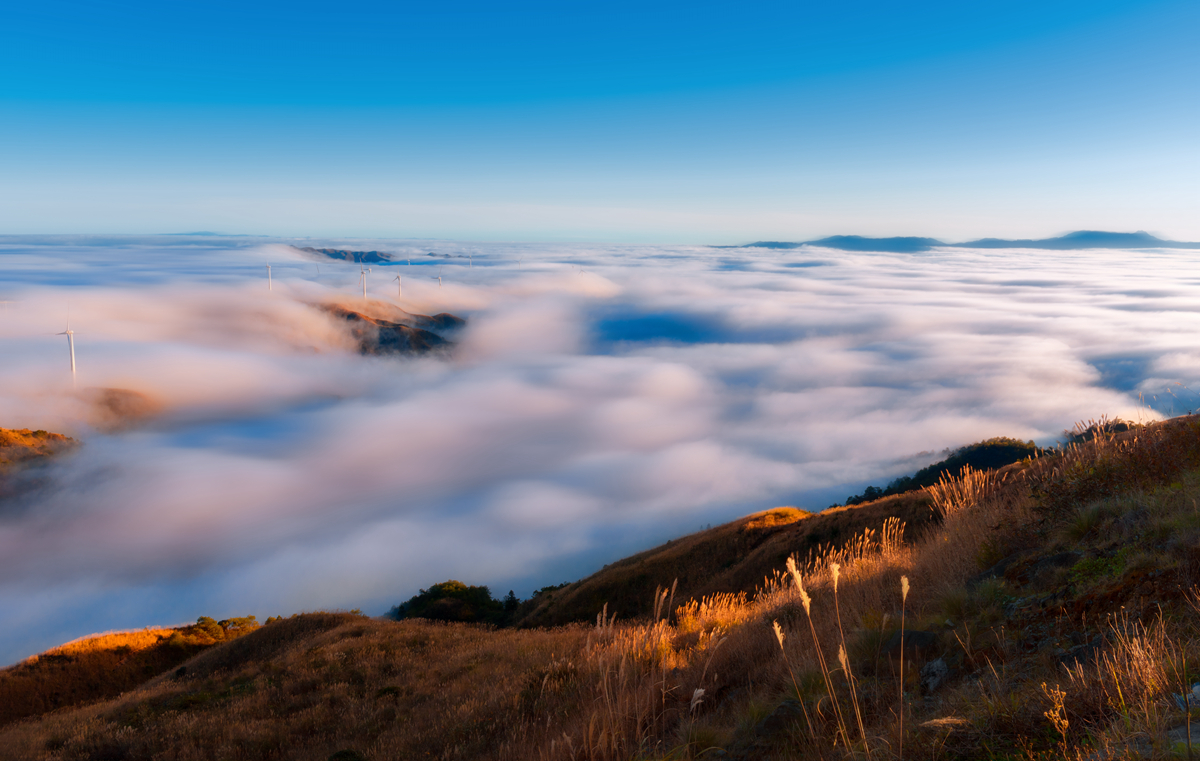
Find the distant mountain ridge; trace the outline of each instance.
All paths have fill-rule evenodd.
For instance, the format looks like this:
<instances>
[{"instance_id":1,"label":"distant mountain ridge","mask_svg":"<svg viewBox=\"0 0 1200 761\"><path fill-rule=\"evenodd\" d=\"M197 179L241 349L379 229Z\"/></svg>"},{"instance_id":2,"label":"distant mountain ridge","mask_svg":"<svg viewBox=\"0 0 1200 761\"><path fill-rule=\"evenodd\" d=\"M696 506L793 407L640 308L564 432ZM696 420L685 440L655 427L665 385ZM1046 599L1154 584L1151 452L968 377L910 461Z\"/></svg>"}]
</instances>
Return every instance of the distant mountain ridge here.
<instances>
[{"instance_id":1,"label":"distant mountain ridge","mask_svg":"<svg viewBox=\"0 0 1200 761\"><path fill-rule=\"evenodd\" d=\"M392 261L392 255L385 252L373 251L356 251L327 248L298 247L301 251L334 259L355 263L384 264Z\"/></svg>"},{"instance_id":2,"label":"distant mountain ridge","mask_svg":"<svg viewBox=\"0 0 1200 761\"><path fill-rule=\"evenodd\" d=\"M1200 243L1164 240L1143 231L1124 233L1100 231L1076 231L1056 238L1038 239L1012 239L986 238L960 243L947 243L934 238L920 237L898 237L876 238L852 235L842 235L802 242L760 241L744 245L739 248L753 248L793 249L805 246L815 246L847 251L865 251L899 253L919 253L937 247L972 248L1026 248L1052 250L1164 248L1187 249L1200 249Z\"/></svg>"}]
</instances>

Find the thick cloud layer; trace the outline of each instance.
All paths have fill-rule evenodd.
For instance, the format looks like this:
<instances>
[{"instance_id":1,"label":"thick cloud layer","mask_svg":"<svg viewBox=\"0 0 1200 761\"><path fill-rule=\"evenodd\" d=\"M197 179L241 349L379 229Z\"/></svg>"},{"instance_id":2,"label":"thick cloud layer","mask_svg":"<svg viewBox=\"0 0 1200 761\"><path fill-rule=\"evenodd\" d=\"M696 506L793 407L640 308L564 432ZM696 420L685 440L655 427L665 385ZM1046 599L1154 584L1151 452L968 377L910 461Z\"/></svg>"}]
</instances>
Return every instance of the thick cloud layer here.
<instances>
[{"instance_id":1,"label":"thick cloud layer","mask_svg":"<svg viewBox=\"0 0 1200 761\"><path fill-rule=\"evenodd\" d=\"M368 297L421 313L452 312L470 319L452 359L394 359L359 357L344 331L312 305L329 299L362 305L357 265L315 260L277 243L243 239L160 238L136 240L0 239L0 425L64 431L85 444L53 469L50 487L0 507L0 661L5 662L90 631L249 613L264 615L324 607L383 609L450 576L524 594L706 524L782 503L816 509L928 463L939 450L1002 434L1047 443L1076 421L1105 415L1147 420L1200 407L1189 387L1200 373L1200 285L1189 251L1103 251L939 250L911 255L798 250L492 245L391 241L320 241L316 245L395 251L412 262L373 267ZM130 427L114 429L97 416L94 388L123 388L144 394L159 414ZM72 390L64 330L68 313L76 338L78 389Z\"/></svg>"}]
</instances>

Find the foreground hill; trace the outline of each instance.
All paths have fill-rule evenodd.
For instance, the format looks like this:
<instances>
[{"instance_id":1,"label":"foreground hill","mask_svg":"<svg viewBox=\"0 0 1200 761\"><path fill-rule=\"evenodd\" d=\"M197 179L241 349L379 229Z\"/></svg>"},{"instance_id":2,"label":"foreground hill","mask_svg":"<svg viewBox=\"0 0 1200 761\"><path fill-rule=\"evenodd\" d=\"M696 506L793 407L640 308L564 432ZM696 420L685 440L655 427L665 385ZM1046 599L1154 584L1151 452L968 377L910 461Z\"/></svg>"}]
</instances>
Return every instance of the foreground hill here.
<instances>
[{"instance_id":1,"label":"foreground hill","mask_svg":"<svg viewBox=\"0 0 1200 761\"><path fill-rule=\"evenodd\" d=\"M89 637L57 647L0 672L0 724L118 695L183 662L205 649L237 637L258 627L258 623L251 617L218 621L202 616L195 625L169 628L154 628Z\"/></svg>"},{"instance_id":2,"label":"foreground hill","mask_svg":"<svg viewBox=\"0 0 1200 761\"><path fill-rule=\"evenodd\" d=\"M521 750L552 744L561 733L565 709L550 699L562 689L580 689L577 664L589 637L585 628L538 631L497 630L416 620L394 623L347 613L310 613L272 622L235 641L211 649L114 700L0 728L0 757L7 759L330 759L487 758L491 757L528 758Z\"/></svg>"},{"instance_id":3,"label":"foreground hill","mask_svg":"<svg viewBox=\"0 0 1200 761\"><path fill-rule=\"evenodd\" d=\"M1063 451L1016 463L1000 472L968 472L922 491L936 517L917 532L865 531L836 546L806 546L797 531L820 517L786 509L757 514L611 566L631 580L645 567L645 584L670 587L678 570L695 570L697 590L779 542L792 564L747 588L690 600L681 580L673 603L651 591L648 617L551 628L505 629L412 620L369 620L350 614L306 614L275 622L219 645L117 697L0 727L0 756L16 759L398 759L848 759L1093 759L1186 757L1200 724L1190 725L1189 689L1200 652L1200 419L1189 417L1122 431L1100 426ZM896 498L837 511L867 526L866 512L907 503ZM578 611L587 609L584 580L574 592ZM618 583L600 573L591 589Z\"/></svg>"}]
</instances>

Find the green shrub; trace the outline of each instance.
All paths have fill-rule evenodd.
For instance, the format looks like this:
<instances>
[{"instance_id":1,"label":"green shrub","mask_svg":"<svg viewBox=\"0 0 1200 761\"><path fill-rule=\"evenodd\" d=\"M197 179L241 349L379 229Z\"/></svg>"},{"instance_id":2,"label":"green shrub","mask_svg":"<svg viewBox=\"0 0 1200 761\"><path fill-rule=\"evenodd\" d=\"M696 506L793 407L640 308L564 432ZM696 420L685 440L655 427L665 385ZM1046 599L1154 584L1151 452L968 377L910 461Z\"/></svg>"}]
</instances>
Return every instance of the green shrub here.
<instances>
[{"instance_id":1,"label":"green shrub","mask_svg":"<svg viewBox=\"0 0 1200 761\"><path fill-rule=\"evenodd\" d=\"M501 624L505 621L510 609L515 610L514 604L507 610L505 603L493 598L487 586L469 586L457 580L449 580L421 590L418 594L390 610L388 616L398 620L406 618L422 618L434 620ZM515 596L510 592L510 596L515 600Z\"/></svg>"},{"instance_id":2,"label":"green shrub","mask_svg":"<svg viewBox=\"0 0 1200 761\"><path fill-rule=\"evenodd\" d=\"M895 479L885 488L870 486L862 494L848 498L845 505L854 505L876 500L884 497L924 488L936 484L943 476L958 477L966 466L976 470L989 470L999 468L1038 455L1041 451L1032 441L1026 442L1006 437L996 437L955 450L950 456L919 471L913 475Z\"/></svg>"}]
</instances>

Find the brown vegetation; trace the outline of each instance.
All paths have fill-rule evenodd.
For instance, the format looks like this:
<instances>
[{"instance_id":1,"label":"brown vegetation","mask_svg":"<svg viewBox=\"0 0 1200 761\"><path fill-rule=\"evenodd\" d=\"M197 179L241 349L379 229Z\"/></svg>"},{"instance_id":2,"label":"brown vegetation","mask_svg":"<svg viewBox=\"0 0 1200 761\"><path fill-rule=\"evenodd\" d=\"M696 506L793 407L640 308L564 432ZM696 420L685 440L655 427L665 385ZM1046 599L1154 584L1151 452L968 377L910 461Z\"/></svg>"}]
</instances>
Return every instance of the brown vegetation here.
<instances>
[{"instance_id":1,"label":"brown vegetation","mask_svg":"<svg viewBox=\"0 0 1200 761\"><path fill-rule=\"evenodd\" d=\"M420 620L396 622L372 620L353 614L305 614L268 624L250 635L193 659L181 675L167 674L114 701L1 729L0 742L11 758L80 759L326 759L339 751L352 751L370 759L523 757L526 750L546 745L558 735L566 710L578 710L578 703L560 704L551 699L565 685L578 683L576 662L589 634L585 627L543 631L496 630L474 625L436 623Z\"/></svg>"}]
</instances>

